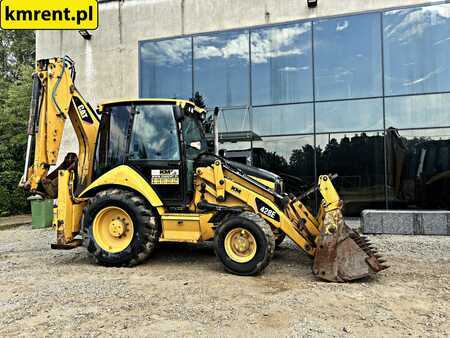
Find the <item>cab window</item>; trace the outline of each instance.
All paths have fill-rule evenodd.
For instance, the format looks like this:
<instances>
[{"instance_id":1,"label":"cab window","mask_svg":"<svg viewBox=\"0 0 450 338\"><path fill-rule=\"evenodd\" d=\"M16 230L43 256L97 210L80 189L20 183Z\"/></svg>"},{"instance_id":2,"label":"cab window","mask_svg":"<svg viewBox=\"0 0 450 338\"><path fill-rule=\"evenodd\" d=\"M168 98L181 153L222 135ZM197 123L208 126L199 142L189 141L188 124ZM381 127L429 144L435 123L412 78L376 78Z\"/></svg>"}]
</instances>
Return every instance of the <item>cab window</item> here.
<instances>
[{"instance_id":1,"label":"cab window","mask_svg":"<svg viewBox=\"0 0 450 338\"><path fill-rule=\"evenodd\" d=\"M187 159L194 160L200 153L206 152L207 148L207 144L202 130L198 119L188 115L183 120L182 124L183 136L186 147L186 155Z\"/></svg>"},{"instance_id":2,"label":"cab window","mask_svg":"<svg viewBox=\"0 0 450 338\"><path fill-rule=\"evenodd\" d=\"M130 160L180 160L180 154L179 143L176 124L174 117L172 105L139 105L135 107L135 114L131 137L129 157Z\"/></svg>"},{"instance_id":3,"label":"cab window","mask_svg":"<svg viewBox=\"0 0 450 338\"><path fill-rule=\"evenodd\" d=\"M109 112L105 112L102 116L96 148L96 154L94 164L94 177L98 177L113 168L124 163L126 159L127 149L127 131L129 127L129 112L126 106L117 106L112 108Z\"/></svg>"}]
</instances>

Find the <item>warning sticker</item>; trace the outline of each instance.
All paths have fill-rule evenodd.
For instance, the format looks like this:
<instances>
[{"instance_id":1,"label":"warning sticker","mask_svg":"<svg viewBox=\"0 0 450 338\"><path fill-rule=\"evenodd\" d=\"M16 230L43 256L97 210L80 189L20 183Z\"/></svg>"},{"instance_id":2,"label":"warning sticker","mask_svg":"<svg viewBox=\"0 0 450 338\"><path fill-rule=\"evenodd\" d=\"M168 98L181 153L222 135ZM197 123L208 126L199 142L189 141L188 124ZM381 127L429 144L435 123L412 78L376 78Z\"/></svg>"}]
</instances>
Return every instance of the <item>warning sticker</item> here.
<instances>
[{"instance_id":1,"label":"warning sticker","mask_svg":"<svg viewBox=\"0 0 450 338\"><path fill-rule=\"evenodd\" d=\"M177 169L152 169L151 172L151 184L158 185L175 185L179 184L179 170Z\"/></svg>"}]
</instances>

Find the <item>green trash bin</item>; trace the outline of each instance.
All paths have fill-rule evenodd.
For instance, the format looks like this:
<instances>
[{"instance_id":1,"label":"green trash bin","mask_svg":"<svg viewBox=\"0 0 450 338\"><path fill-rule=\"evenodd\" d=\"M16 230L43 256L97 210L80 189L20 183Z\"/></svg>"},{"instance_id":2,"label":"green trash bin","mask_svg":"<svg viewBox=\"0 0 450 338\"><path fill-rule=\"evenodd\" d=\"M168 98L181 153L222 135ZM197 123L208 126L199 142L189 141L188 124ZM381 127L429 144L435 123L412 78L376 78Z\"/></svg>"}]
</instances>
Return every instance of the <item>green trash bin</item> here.
<instances>
[{"instance_id":1,"label":"green trash bin","mask_svg":"<svg viewBox=\"0 0 450 338\"><path fill-rule=\"evenodd\" d=\"M53 213L53 199L43 199L39 196L34 196L29 198L31 203L32 221L32 229L37 229L51 227L52 223Z\"/></svg>"}]
</instances>

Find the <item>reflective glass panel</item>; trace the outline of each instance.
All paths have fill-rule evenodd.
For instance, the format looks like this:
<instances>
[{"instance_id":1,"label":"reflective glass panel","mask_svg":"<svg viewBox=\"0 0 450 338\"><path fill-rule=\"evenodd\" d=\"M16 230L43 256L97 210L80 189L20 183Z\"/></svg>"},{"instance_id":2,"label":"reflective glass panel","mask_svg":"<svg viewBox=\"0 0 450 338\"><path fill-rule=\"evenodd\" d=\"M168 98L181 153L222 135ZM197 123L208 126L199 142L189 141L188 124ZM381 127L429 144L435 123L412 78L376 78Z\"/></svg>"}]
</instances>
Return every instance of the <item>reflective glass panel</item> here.
<instances>
[{"instance_id":1,"label":"reflective glass panel","mask_svg":"<svg viewBox=\"0 0 450 338\"><path fill-rule=\"evenodd\" d=\"M390 11L383 14L384 55L385 83L385 95L391 95L443 91L450 91L450 68L449 64L450 52L450 4L429 6Z\"/></svg>"},{"instance_id":2,"label":"reflective glass panel","mask_svg":"<svg viewBox=\"0 0 450 338\"><path fill-rule=\"evenodd\" d=\"M250 127L249 114L248 109L234 109L230 110L224 110L220 111L218 118L219 132L223 133L228 132L239 132L250 131Z\"/></svg>"},{"instance_id":3,"label":"reflective glass panel","mask_svg":"<svg viewBox=\"0 0 450 338\"><path fill-rule=\"evenodd\" d=\"M195 91L198 91L203 98L205 103L209 107L217 106L224 107L248 105L249 101L249 40L248 31L234 31L194 37L194 71Z\"/></svg>"},{"instance_id":4,"label":"reflective glass panel","mask_svg":"<svg viewBox=\"0 0 450 338\"><path fill-rule=\"evenodd\" d=\"M378 96L382 95L381 41L380 14L364 14L332 19L320 20L314 23L314 51L316 98L318 100L339 99Z\"/></svg>"},{"instance_id":5,"label":"reflective glass panel","mask_svg":"<svg viewBox=\"0 0 450 338\"><path fill-rule=\"evenodd\" d=\"M316 128L317 132L337 131L370 130L383 129L383 106L382 99L366 99L362 100L337 101L329 102L324 102L316 103Z\"/></svg>"},{"instance_id":6,"label":"reflective glass panel","mask_svg":"<svg viewBox=\"0 0 450 338\"><path fill-rule=\"evenodd\" d=\"M297 194L303 192L314 183L314 139L313 135L304 135L300 136L265 137L260 141L253 142L253 162L255 166L268 170L277 174L283 178L285 186L285 191Z\"/></svg>"},{"instance_id":7,"label":"reflective glass panel","mask_svg":"<svg viewBox=\"0 0 450 338\"><path fill-rule=\"evenodd\" d=\"M168 40L143 42L140 47L140 96L147 98L182 98L186 99L192 97L192 55L191 38L180 38Z\"/></svg>"},{"instance_id":8,"label":"reflective glass panel","mask_svg":"<svg viewBox=\"0 0 450 338\"><path fill-rule=\"evenodd\" d=\"M432 94L428 95L425 95L385 98L386 112L386 127L405 128L435 127L450 126L450 94Z\"/></svg>"},{"instance_id":9,"label":"reflective glass panel","mask_svg":"<svg viewBox=\"0 0 450 338\"><path fill-rule=\"evenodd\" d=\"M259 105L296 102L305 101L312 101L312 63L311 40L311 22L253 30L251 34L252 87L252 101L253 105Z\"/></svg>"},{"instance_id":10,"label":"reflective glass panel","mask_svg":"<svg viewBox=\"0 0 450 338\"><path fill-rule=\"evenodd\" d=\"M286 105L274 106L254 107L252 113L253 129L257 135L273 135L288 134L309 133L313 132L313 104L298 104L296 105Z\"/></svg>"},{"instance_id":11,"label":"reflective glass panel","mask_svg":"<svg viewBox=\"0 0 450 338\"><path fill-rule=\"evenodd\" d=\"M223 156L233 161L248 165L252 165L253 156L252 155L252 146L250 141L239 141L235 142L221 142L219 145L219 155Z\"/></svg>"},{"instance_id":12,"label":"reflective glass panel","mask_svg":"<svg viewBox=\"0 0 450 338\"><path fill-rule=\"evenodd\" d=\"M393 129L387 130L387 150L388 186L389 208L446 209L450 209L450 128L442 128L440 129L405 130L398 131Z\"/></svg>"},{"instance_id":13,"label":"reflective glass panel","mask_svg":"<svg viewBox=\"0 0 450 338\"><path fill-rule=\"evenodd\" d=\"M366 208L385 208L384 171L384 138L382 132L372 133L363 133L358 133L338 134L334 133L317 135L316 140L318 175L332 173L337 173L339 175L333 183L345 202L345 214L359 216L361 211Z\"/></svg>"}]
</instances>

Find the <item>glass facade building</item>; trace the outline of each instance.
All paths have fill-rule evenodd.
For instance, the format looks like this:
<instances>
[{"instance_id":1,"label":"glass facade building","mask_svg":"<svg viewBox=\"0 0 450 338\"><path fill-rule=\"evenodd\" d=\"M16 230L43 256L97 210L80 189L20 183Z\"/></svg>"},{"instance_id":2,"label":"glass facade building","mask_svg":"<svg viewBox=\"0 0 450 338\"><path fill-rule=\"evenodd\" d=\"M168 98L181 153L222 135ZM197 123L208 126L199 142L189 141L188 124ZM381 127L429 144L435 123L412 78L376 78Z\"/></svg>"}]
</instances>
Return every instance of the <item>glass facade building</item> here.
<instances>
[{"instance_id":1,"label":"glass facade building","mask_svg":"<svg viewBox=\"0 0 450 338\"><path fill-rule=\"evenodd\" d=\"M335 183L346 203L346 214L357 214L364 208L450 208L450 4L433 5L310 20L159 40L141 41L139 48L141 97L192 98L198 92L208 108L221 107L220 123L221 141L228 157L256 165L280 174L285 179L287 191L299 192L315 182L318 175L325 173L339 173Z\"/></svg>"}]
</instances>

